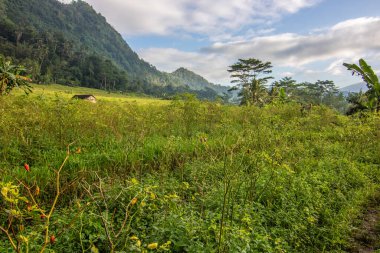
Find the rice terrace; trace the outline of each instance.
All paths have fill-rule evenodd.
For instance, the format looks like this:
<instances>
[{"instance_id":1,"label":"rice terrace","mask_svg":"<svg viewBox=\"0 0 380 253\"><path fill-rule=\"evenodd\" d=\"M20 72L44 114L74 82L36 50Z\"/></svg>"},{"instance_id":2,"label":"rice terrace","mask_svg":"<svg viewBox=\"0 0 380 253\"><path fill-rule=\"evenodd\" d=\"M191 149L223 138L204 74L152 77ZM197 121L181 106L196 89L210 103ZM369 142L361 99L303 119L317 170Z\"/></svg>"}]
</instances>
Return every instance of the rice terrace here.
<instances>
[{"instance_id":1,"label":"rice terrace","mask_svg":"<svg viewBox=\"0 0 380 253\"><path fill-rule=\"evenodd\" d=\"M340 19L325 19L329 23L301 22L306 14L312 19L337 7L327 0L313 1L237 1L151 1L111 0L104 4L101 0L71 1L45 0L0 0L0 252L116 252L233 252L380 252L380 95L378 45L359 39L365 37L380 41L380 17L374 11L380 4L370 0L364 0L366 7L353 14L354 1L349 0ZM289 25L296 19L304 26L295 32ZM126 42L132 40L138 55ZM175 66L171 72L167 66Z\"/></svg>"}]
</instances>

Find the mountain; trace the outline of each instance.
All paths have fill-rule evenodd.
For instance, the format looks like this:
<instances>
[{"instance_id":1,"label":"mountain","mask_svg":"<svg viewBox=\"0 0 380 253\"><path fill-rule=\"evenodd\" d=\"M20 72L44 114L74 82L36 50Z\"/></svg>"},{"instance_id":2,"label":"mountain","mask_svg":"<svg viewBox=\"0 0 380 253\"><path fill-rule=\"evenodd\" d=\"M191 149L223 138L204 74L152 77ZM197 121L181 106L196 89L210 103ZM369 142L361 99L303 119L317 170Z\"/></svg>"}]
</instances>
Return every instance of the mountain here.
<instances>
[{"instance_id":1,"label":"mountain","mask_svg":"<svg viewBox=\"0 0 380 253\"><path fill-rule=\"evenodd\" d=\"M366 92L368 89L365 83L358 83L354 84L340 88L340 91L344 93L343 94L347 95L349 93L357 93L361 91L364 92Z\"/></svg>"},{"instance_id":2,"label":"mountain","mask_svg":"<svg viewBox=\"0 0 380 253\"><path fill-rule=\"evenodd\" d=\"M182 67L171 73L172 77L173 76L182 83L188 86L190 89L195 90L204 90L202 91L211 90L216 91L219 95L228 94L228 91L229 87L214 84L207 81L206 79L199 75L185 68Z\"/></svg>"},{"instance_id":3,"label":"mountain","mask_svg":"<svg viewBox=\"0 0 380 253\"><path fill-rule=\"evenodd\" d=\"M85 86L95 88L139 92L160 96L182 92L192 92L204 97L200 92L205 90L200 88L202 84L187 85L174 75L159 71L153 66L140 58L129 46L122 37L106 20L102 15L98 13L87 3L80 0L74 1L70 4L64 4L56 0L0 0L0 54L12 58L16 63L25 65L34 81L40 83L55 83ZM219 92L219 87L215 86L205 98L215 98Z\"/></svg>"}]
</instances>

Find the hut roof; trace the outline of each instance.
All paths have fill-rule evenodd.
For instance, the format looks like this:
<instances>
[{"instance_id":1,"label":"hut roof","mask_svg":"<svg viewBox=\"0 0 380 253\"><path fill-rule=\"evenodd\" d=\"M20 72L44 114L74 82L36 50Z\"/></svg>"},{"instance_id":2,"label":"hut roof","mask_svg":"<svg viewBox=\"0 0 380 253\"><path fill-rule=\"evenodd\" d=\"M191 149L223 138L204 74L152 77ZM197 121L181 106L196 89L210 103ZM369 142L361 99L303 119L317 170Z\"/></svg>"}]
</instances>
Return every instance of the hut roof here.
<instances>
[{"instance_id":1,"label":"hut roof","mask_svg":"<svg viewBox=\"0 0 380 253\"><path fill-rule=\"evenodd\" d=\"M73 98L82 99L95 98L93 95L89 94L87 95L74 95Z\"/></svg>"},{"instance_id":2,"label":"hut roof","mask_svg":"<svg viewBox=\"0 0 380 253\"><path fill-rule=\"evenodd\" d=\"M71 98L74 99L78 99L87 100L91 102L96 103L96 99L95 96L91 95L92 94L89 94L85 95L75 95Z\"/></svg>"}]
</instances>

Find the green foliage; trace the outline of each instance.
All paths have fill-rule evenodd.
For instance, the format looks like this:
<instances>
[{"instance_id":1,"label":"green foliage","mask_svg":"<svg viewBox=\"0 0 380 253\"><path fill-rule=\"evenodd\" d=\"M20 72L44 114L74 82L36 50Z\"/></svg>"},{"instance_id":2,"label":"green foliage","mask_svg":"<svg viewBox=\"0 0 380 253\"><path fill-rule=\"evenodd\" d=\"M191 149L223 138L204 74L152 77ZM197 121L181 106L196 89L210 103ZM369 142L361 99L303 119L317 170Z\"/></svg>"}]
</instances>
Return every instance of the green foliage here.
<instances>
[{"instance_id":1,"label":"green foliage","mask_svg":"<svg viewBox=\"0 0 380 253\"><path fill-rule=\"evenodd\" d=\"M167 105L140 105L133 102L100 100L95 104L72 100L59 96L22 96L15 93L0 100L0 176L2 186L17 185L16 178L28 185L38 184L41 192L37 199L42 207L50 206L56 195L56 174L53 168L58 168L65 156L62 151L70 142L77 141L70 148L71 155L61 174L60 179L62 192L51 220L50 233L56 235L56 243L47 245L47 250L58 252L147 252L155 250L161 252L225 252L337 252L346 250L354 218L358 216L364 203L380 188L379 156L380 118L374 114L365 114L360 117L346 117L324 106L316 106L306 115L301 114L299 104L294 102L270 104L260 108L253 106L239 107L199 101L193 95L187 95ZM11 252L11 246L5 233L0 233L0 252ZM39 219L25 225L25 232L41 231ZM30 253L38 250L43 239L29 240ZM2 200L0 222L2 226L8 221ZM28 174L22 166L25 162L31 166ZM28 193L20 187L20 197Z\"/></svg>"},{"instance_id":2,"label":"green foliage","mask_svg":"<svg viewBox=\"0 0 380 253\"><path fill-rule=\"evenodd\" d=\"M338 89L335 85L333 81L327 80L323 81L319 80L315 83L303 82L305 83L298 83L293 79L289 77L285 77L280 80L273 83L270 93L272 97L280 96L280 101L291 101L300 103L304 105L325 105L336 110L344 114L347 110L348 105L342 93Z\"/></svg>"},{"instance_id":3,"label":"green foliage","mask_svg":"<svg viewBox=\"0 0 380 253\"><path fill-rule=\"evenodd\" d=\"M203 77L196 74L195 73L184 68L180 68L170 74L172 75L172 76L180 79L179 82L183 83L188 86L193 90L202 90L206 91L207 90L216 91L218 95L222 95L226 93L228 93L228 87L213 84L209 82L204 78Z\"/></svg>"},{"instance_id":4,"label":"green foliage","mask_svg":"<svg viewBox=\"0 0 380 253\"><path fill-rule=\"evenodd\" d=\"M352 71L352 75L357 75L362 77L363 81L367 84L368 90L365 94L367 98L367 101L361 104L372 110L376 110L377 112L380 111L380 84L378 76L376 75L371 66L368 65L364 59L360 59L359 62L359 66L355 64L350 64L346 63L342 64L349 70Z\"/></svg>"},{"instance_id":5,"label":"green foliage","mask_svg":"<svg viewBox=\"0 0 380 253\"><path fill-rule=\"evenodd\" d=\"M347 115L352 115L359 112L365 111L368 109L366 105L367 103L368 105L368 97L360 91L359 93L349 93L347 99L347 100L350 104L350 106L347 112Z\"/></svg>"},{"instance_id":6,"label":"green foliage","mask_svg":"<svg viewBox=\"0 0 380 253\"><path fill-rule=\"evenodd\" d=\"M74 1L70 4L64 4L56 0L41 0L15 1L2 1L0 7L0 24L0 53L12 58L16 63L25 65L29 74L36 83L55 83L74 86L82 86L113 91L125 91L149 94L159 97L170 97L178 93L191 92L204 99L214 99L227 89L216 85L207 84L203 87L204 82L200 81L194 85L190 85L184 80L175 75L158 71L155 67L139 58L114 28L106 22L105 18L99 14L85 1Z\"/></svg>"},{"instance_id":7,"label":"green foliage","mask_svg":"<svg viewBox=\"0 0 380 253\"><path fill-rule=\"evenodd\" d=\"M30 186L17 178L18 186L10 182L0 182L1 196L0 200L2 203L0 210L0 231L5 234L8 242L13 250L18 253L24 251L28 252L30 250L44 253L49 244L53 245L56 241L56 236L49 231L51 224L51 220L60 195L62 194L60 177L62 170L70 155L69 147L68 145L67 155L60 167L55 171L56 175L56 190L54 198L48 211L45 211L39 201L40 189L34 181L34 185ZM29 165L25 163L24 166L27 174L31 172ZM68 227L61 227L61 233ZM29 245L30 240L33 244Z\"/></svg>"},{"instance_id":8,"label":"green foliage","mask_svg":"<svg viewBox=\"0 0 380 253\"><path fill-rule=\"evenodd\" d=\"M230 78L233 78L232 83L236 83L239 85L236 87L241 87L241 94L242 99L241 104L247 104L262 105L266 103L267 91L264 85L268 82L268 80L274 78L269 76L258 78L262 75L266 75L271 73L272 66L270 62L263 62L257 59L253 58L247 59L239 59L237 63L231 65L228 71L232 73Z\"/></svg>"},{"instance_id":9,"label":"green foliage","mask_svg":"<svg viewBox=\"0 0 380 253\"><path fill-rule=\"evenodd\" d=\"M3 95L9 94L14 88L19 87L23 89L24 89L25 93L31 92L31 87L28 83L28 78L21 75L25 70L22 66L18 66L14 65L9 61L7 61L0 56L0 96Z\"/></svg>"}]
</instances>

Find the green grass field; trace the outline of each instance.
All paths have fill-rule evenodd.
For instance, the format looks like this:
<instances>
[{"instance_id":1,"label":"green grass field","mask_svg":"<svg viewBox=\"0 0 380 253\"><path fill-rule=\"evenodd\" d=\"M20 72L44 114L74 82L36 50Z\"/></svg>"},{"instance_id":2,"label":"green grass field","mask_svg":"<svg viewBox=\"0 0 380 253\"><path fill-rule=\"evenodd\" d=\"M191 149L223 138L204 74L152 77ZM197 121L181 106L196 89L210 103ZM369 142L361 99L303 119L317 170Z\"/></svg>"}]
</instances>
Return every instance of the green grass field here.
<instances>
[{"instance_id":1,"label":"green grass field","mask_svg":"<svg viewBox=\"0 0 380 253\"><path fill-rule=\"evenodd\" d=\"M56 84L45 85L39 84L32 84L33 92L29 95L32 97L43 97L50 98L56 96L69 99L75 95L79 95L90 94L95 96L99 101L103 101L124 102L136 103L140 105L166 105L170 102L166 100L148 97L149 96L144 97L141 95L131 94L127 95L114 92L107 92L107 91L90 88L76 86L76 87L67 86ZM24 94L23 90L19 89L14 90L14 95L18 96Z\"/></svg>"},{"instance_id":2,"label":"green grass field","mask_svg":"<svg viewBox=\"0 0 380 253\"><path fill-rule=\"evenodd\" d=\"M9 96L0 97L0 186L1 190L0 209L0 252L39 252L43 250L47 252L344 252L349 248L356 218L363 212L363 207L380 189L380 116L375 114L346 117L328 108L315 106L310 112L302 113L298 104L277 102L261 108L251 106L241 107L199 101L190 97L186 100L167 101L104 93L100 91L54 85L42 86L38 85L29 97L17 92ZM99 102L95 104L69 99L77 93L90 93L96 96ZM23 167L29 165L29 172Z\"/></svg>"}]
</instances>

